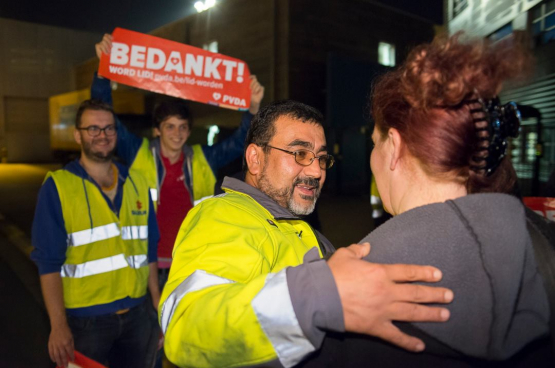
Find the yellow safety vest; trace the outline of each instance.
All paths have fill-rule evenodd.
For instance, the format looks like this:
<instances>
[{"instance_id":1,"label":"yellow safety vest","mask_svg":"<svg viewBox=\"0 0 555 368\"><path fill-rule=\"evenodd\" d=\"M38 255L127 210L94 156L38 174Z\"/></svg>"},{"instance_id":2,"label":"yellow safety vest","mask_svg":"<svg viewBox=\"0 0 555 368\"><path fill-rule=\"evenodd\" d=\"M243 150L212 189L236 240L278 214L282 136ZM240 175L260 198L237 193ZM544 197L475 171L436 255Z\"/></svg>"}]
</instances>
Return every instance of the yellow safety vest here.
<instances>
[{"instance_id":1,"label":"yellow safety vest","mask_svg":"<svg viewBox=\"0 0 555 368\"><path fill-rule=\"evenodd\" d=\"M77 176L65 170L47 173L47 178L51 176L56 185L60 199L64 222L68 236L66 258L61 271L63 285L65 308L81 308L110 303L127 297L138 298L146 294L149 270L148 263L148 218L149 208L148 187L144 179L139 175L129 176L123 186L123 196L119 219L111 209L97 186L90 181Z\"/></svg>"},{"instance_id":2,"label":"yellow safety vest","mask_svg":"<svg viewBox=\"0 0 555 368\"><path fill-rule=\"evenodd\" d=\"M192 145L193 157L191 165L193 188L193 202L214 194L214 187L216 182L216 178L203 152L201 145ZM146 178L155 207L157 206L159 185L158 180L157 161L150 149L148 140L145 138L130 168L130 171L136 171L140 173Z\"/></svg>"},{"instance_id":3,"label":"yellow safety vest","mask_svg":"<svg viewBox=\"0 0 555 368\"><path fill-rule=\"evenodd\" d=\"M265 328L273 329L273 324L288 324L291 318L296 319L288 298L288 291L282 289L287 295L277 301L275 294L268 295L263 291L278 279L285 277L285 268L302 264L304 255L312 248L317 248L322 256L316 235L307 223L298 219L276 219L262 206L246 194L226 189L226 196L205 200L191 210L182 225L176 240L171 271L161 299L159 310L161 327L165 334L165 351L169 359L180 367L223 367L242 366L267 362L277 357L273 340L264 332ZM275 320L260 318L268 304L284 312L283 318ZM298 349L311 349L300 342Z\"/></svg>"}]
</instances>

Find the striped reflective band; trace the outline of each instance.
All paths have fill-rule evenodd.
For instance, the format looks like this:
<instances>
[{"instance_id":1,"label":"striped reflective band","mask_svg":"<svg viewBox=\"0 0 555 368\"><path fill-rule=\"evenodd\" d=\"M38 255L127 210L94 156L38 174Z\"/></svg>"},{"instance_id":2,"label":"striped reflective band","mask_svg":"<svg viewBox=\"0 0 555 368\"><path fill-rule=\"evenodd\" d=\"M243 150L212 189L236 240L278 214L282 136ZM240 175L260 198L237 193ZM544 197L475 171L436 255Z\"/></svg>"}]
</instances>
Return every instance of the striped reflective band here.
<instances>
[{"instance_id":1,"label":"striped reflective band","mask_svg":"<svg viewBox=\"0 0 555 368\"><path fill-rule=\"evenodd\" d=\"M210 198L215 197L212 195L208 195L210 196L206 196L194 201L193 206L195 206L202 202L203 201Z\"/></svg>"},{"instance_id":2,"label":"striped reflective band","mask_svg":"<svg viewBox=\"0 0 555 368\"><path fill-rule=\"evenodd\" d=\"M79 278L113 271L127 267L137 269L148 265L147 255L138 255L125 257L124 253L118 255L87 262L80 264L63 264L61 272L62 277Z\"/></svg>"},{"instance_id":3,"label":"striped reflective band","mask_svg":"<svg viewBox=\"0 0 555 368\"><path fill-rule=\"evenodd\" d=\"M277 273L268 275L266 280L265 285L252 301L251 304L261 326L274 348L282 365L287 368L294 366L300 362L306 355L316 349L306 337L303 332L296 317L290 297L286 276L286 271L285 269Z\"/></svg>"},{"instance_id":4,"label":"striped reflective band","mask_svg":"<svg viewBox=\"0 0 555 368\"><path fill-rule=\"evenodd\" d=\"M68 235L69 246L79 246L89 244L95 242L104 240L112 238L120 235L120 231L117 223L112 223L105 225L96 227L72 233Z\"/></svg>"},{"instance_id":5,"label":"striped reflective band","mask_svg":"<svg viewBox=\"0 0 555 368\"><path fill-rule=\"evenodd\" d=\"M121 236L123 240L138 239L147 239L148 237L148 226L144 225L146 226L130 226L122 227L121 230Z\"/></svg>"},{"instance_id":6,"label":"striped reflective band","mask_svg":"<svg viewBox=\"0 0 555 368\"><path fill-rule=\"evenodd\" d=\"M162 306L161 321L161 325L164 335L167 331L168 325L180 302L186 294L213 286L231 283L234 283L234 281L210 274L203 270L197 270L184 280L168 297Z\"/></svg>"},{"instance_id":7,"label":"striped reflective band","mask_svg":"<svg viewBox=\"0 0 555 368\"><path fill-rule=\"evenodd\" d=\"M381 205L382 203L381 198L377 196L373 195L371 195L371 202L370 200L372 206L373 205Z\"/></svg>"},{"instance_id":8,"label":"striped reflective band","mask_svg":"<svg viewBox=\"0 0 555 368\"><path fill-rule=\"evenodd\" d=\"M158 199L158 190L155 188L150 188L150 194L152 202L156 202Z\"/></svg>"},{"instance_id":9,"label":"striped reflective band","mask_svg":"<svg viewBox=\"0 0 555 368\"><path fill-rule=\"evenodd\" d=\"M148 260L147 255L137 255L133 256L130 256L126 257L126 260L130 268L138 269L140 268L148 265Z\"/></svg>"}]
</instances>

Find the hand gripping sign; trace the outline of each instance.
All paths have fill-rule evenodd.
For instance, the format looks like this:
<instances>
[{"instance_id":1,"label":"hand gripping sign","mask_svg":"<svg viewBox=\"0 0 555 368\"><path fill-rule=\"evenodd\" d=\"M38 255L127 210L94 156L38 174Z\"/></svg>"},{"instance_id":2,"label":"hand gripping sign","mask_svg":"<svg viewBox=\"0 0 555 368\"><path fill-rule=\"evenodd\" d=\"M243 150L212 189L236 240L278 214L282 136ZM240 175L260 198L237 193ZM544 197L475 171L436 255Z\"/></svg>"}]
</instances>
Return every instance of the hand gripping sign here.
<instances>
[{"instance_id":1,"label":"hand gripping sign","mask_svg":"<svg viewBox=\"0 0 555 368\"><path fill-rule=\"evenodd\" d=\"M243 61L220 54L152 36L119 28L113 31L113 41L110 55L102 55L99 70L100 75L117 82L143 89L172 96L227 108L238 110L247 110L250 105L250 73L247 65Z\"/></svg>"}]
</instances>

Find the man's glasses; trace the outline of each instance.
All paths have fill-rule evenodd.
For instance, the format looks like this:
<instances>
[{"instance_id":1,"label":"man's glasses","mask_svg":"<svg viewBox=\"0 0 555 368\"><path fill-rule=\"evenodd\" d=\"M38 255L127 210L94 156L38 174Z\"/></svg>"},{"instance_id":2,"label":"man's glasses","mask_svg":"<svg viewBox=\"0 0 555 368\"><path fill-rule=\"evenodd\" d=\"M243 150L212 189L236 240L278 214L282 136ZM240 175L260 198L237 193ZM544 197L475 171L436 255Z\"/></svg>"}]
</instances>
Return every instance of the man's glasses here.
<instances>
[{"instance_id":1,"label":"man's glasses","mask_svg":"<svg viewBox=\"0 0 555 368\"><path fill-rule=\"evenodd\" d=\"M87 131L88 135L92 137L96 137L99 136L104 130L105 135L108 136L113 136L115 135L117 131L116 126L113 124L107 126L103 128L93 125L85 128L75 128L78 130L84 131L83 130Z\"/></svg>"},{"instance_id":2,"label":"man's glasses","mask_svg":"<svg viewBox=\"0 0 555 368\"><path fill-rule=\"evenodd\" d=\"M307 166L311 165L314 160L318 158L319 166L323 171L329 169L333 166L334 162L334 158L332 155L326 154L320 156L316 156L313 152L308 150L302 149L295 151L290 151L268 145L266 145L267 147L281 151L289 154L294 156L297 163L303 166Z\"/></svg>"}]
</instances>

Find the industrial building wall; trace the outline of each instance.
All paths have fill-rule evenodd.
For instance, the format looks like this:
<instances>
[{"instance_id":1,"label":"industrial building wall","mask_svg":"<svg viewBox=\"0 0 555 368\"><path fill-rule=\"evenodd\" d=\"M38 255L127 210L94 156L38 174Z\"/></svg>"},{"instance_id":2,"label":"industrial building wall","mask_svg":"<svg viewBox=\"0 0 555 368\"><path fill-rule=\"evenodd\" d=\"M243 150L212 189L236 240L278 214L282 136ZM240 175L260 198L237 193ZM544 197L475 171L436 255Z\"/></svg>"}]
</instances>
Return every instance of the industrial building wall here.
<instances>
[{"instance_id":1,"label":"industrial building wall","mask_svg":"<svg viewBox=\"0 0 555 368\"><path fill-rule=\"evenodd\" d=\"M320 1L316 0L295 0L290 2L290 45L289 49L290 61L290 97L302 101L325 111L326 79L326 67L329 53L367 62L378 62L378 43L385 42L395 45L397 64L404 59L411 47L419 43L431 41L434 35L433 23L371 1L361 0L351 0L347 7L343 1L339 0Z\"/></svg>"},{"instance_id":2,"label":"industrial building wall","mask_svg":"<svg viewBox=\"0 0 555 368\"><path fill-rule=\"evenodd\" d=\"M48 96L75 90L73 78L72 69L75 64L94 55L94 49L90 46L99 38L97 34L0 18L0 90L0 156L9 162L44 162L50 160L48 113Z\"/></svg>"},{"instance_id":3,"label":"industrial building wall","mask_svg":"<svg viewBox=\"0 0 555 368\"><path fill-rule=\"evenodd\" d=\"M338 0L321 1L315 0L294 0L289 3L290 22L289 43L289 85L290 97L315 107L324 112L327 118L326 134L329 148L336 158L337 165L328 172L326 189L345 194L368 194L370 179L368 160L370 130L368 126L368 112L365 108L373 77L379 72L379 44L384 42L394 46L396 65L400 64L414 45L433 40L435 26L430 22L372 1L353 0L346 6L344 1Z\"/></svg>"}]
</instances>

